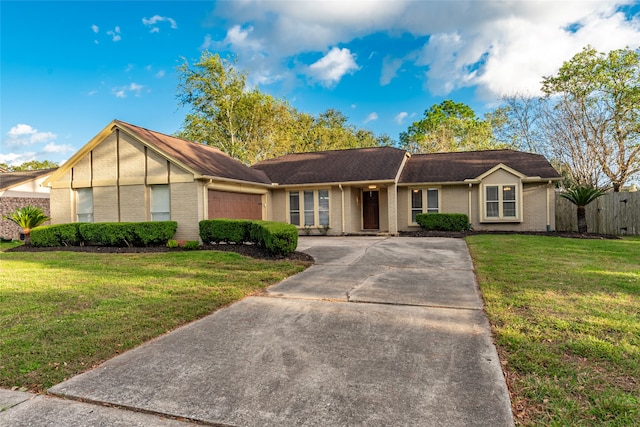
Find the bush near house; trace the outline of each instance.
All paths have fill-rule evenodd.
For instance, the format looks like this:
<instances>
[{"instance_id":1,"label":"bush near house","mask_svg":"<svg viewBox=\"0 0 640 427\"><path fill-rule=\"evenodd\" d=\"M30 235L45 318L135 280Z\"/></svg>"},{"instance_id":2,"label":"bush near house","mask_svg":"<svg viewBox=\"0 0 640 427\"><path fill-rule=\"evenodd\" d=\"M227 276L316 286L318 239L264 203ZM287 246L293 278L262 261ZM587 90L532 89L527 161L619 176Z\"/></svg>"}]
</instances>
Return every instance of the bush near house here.
<instances>
[{"instance_id":1,"label":"bush near house","mask_svg":"<svg viewBox=\"0 0 640 427\"><path fill-rule=\"evenodd\" d=\"M203 242L208 243L218 243L222 242L231 243L253 243L263 247L273 254L286 256L294 252L298 242L298 232L296 227L292 225L283 223L267 221L258 221L226 219L201 220L199 224L200 232L200 236Z\"/></svg>"},{"instance_id":2,"label":"bush near house","mask_svg":"<svg viewBox=\"0 0 640 427\"><path fill-rule=\"evenodd\" d=\"M222 242L229 243L235 243L237 244L250 241L249 230L252 222L248 220L226 219L213 219L211 220L204 220L199 223L200 236L203 242L208 243L218 243Z\"/></svg>"},{"instance_id":3,"label":"bush near house","mask_svg":"<svg viewBox=\"0 0 640 427\"><path fill-rule=\"evenodd\" d=\"M470 225L468 217L466 214L454 214L432 213L428 213L424 214L416 214L416 222L423 228L427 230L448 231L466 231L470 229Z\"/></svg>"},{"instance_id":4,"label":"bush near house","mask_svg":"<svg viewBox=\"0 0 640 427\"><path fill-rule=\"evenodd\" d=\"M34 246L77 246L85 243L108 246L142 246L165 245L173 236L177 229L177 221L158 221L156 222L131 222L109 223L76 223L55 225L35 228L32 232L32 241Z\"/></svg>"},{"instance_id":5,"label":"bush near house","mask_svg":"<svg viewBox=\"0 0 640 427\"><path fill-rule=\"evenodd\" d=\"M71 246L79 246L83 241L79 231L80 223L69 223L65 224L61 224L38 227L32 230L31 235L32 245L40 247Z\"/></svg>"}]
</instances>

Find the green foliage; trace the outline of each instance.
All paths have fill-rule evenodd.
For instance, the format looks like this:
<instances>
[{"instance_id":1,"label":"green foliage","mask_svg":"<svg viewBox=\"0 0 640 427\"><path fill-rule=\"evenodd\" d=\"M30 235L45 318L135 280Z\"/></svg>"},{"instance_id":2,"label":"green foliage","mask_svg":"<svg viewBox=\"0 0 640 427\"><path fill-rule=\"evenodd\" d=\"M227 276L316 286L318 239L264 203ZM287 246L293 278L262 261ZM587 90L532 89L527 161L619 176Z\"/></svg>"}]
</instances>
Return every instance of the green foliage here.
<instances>
[{"instance_id":1,"label":"green foliage","mask_svg":"<svg viewBox=\"0 0 640 427\"><path fill-rule=\"evenodd\" d=\"M478 118L472 108L463 103L457 103L450 100L446 100L425 110L423 119L412 124L407 131L400 134L400 143L401 147L413 153L452 152L494 149L507 147L509 145L497 141L493 136L493 127L492 122L499 119L499 117L490 117L485 120Z\"/></svg>"},{"instance_id":2,"label":"green foliage","mask_svg":"<svg viewBox=\"0 0 640 427\"><path fill-rule=\"evenodd\" d=\"M586 206L599 197L607 193L603 191L595 188L582 186L577 186L567 190L564 192L560 193L560 196L568 200L577 206Z\"/></svg>"},{"instance_id":3,"label":"green foliage","mask_svg":"<svg viewBox=\"0 0 640 427\"><path fill-rule=\"evenodd\" d=\"M177 240L172 239L168 240L168 241L166 246L169 248L174 249L179 247Z\"/></svg>"},{"instance_id":4,"label":"green foliage","mask_svg":"<svg viewBox=\"0 0 640 427\"><path fill-rule=\"evenodd\" d=\"M640 85L640 51L630 48L613 50L608 53L599 53L590 45L562 65L556 76L546 76L543 80L542 90L553 105L551 124L557 128L551 141L560 160L571 165L576 174L574 181L579 185L598 186L599 176L605 176L615 191L619 191L628 180L640 171ZM587 160L590 167L586 170L579 169Z\"/></svg>"},{"instance_id":5,"label":"green foliage","mask_svg":"<svg viewBox=\"0 0 640 427\"><path fill-rule=\"evenodd\" d=\"M82 223L68 223L66 224L62 224L43 226L33 229L31 233L31 241L34 246L43 247L70 246L79 246L83 241L79 231L79 227Z\"/></svg>"},{"instance_id":6,"label":"green foliage","mask_svg":"<svg viewBox=\"0 0 640 427\"><path fill-rule=\"evenodd\" d=\"M222 219L216 219L212 220L204 220L199 222L200 236L203 242L227 242L238 243L249 242L264 247L273 254L285 256L295 251L298 241L298 231L296 227L292 225L278 222Z\"/></svg>"},{"instance_id":7,"label":"green foliage","mask_svg":"<svg viewBox=\"0 0 640 427\"><path fill-rule=\"evenodd\" d=\"M165 245L169 239L173 237L177 228L177 222L173 221L156 221L152 222L142 222L98 223L82 223L79 227L80 233L84 242L100 245L111 246L138 246Z\"/></svg>"},{"instance_id":8,"label":"green foliage","mask_svg":"<svg viewBox=\"0 0 640 427\"><path fill-rule=\"evenodd\" d=\"M42 170L58 168L60 164L48 160L40 161L35 160L31 160L16 166L10 166L5 163L0 163L0 168L1 168L10 172L30 171L37 170Z\"/></svg>"},{"instance_id":9,"label":"green foliage","mask_svg":"<svg viewBox=\"0 0 640 427\"><path fill-rule=\"evenodd\" d=\"M298 243L298 229L293 225L284 223L267 221L253 221L250 232L251 240L257 244L264 247L272 253L284 256L294 252Z\"/></svg>"},{"instance_id":10,"label":"green foliage","mask_svg":"<svg viewBox=\"0 0 640 427\"><path fill-rule=\"evenodd\" d=\"M560 196L568 200L577 206L577 213L578 233L587 233L588 227L586 220L586 214L585 207L590 203L606 193L603 191L592 187L576 186L560 194Z\"/></svg>"},{"instance_id":11,"label":"green foliage","mask_svg":"<svg viewBox=\"0 0 640 427\"><path fill-rule=\"evenodd\" d=\"M204 51L197 63L189 64L186 60L177 68L180 79L178 94L180 105L191 108L184 121L179 137L213 146L245 164L249 164L288 153L389 145L394 142L386 135L378 137L370 131L347 124L348 118L338 110L330 109L315 116L295 110L286 100L275 98L261 92L256 88L249 88L246 83L247 73L236 70L236 62L232 59L223 59L219 55Z\"/></svg>"},{"instance_id":12,"label":"green foliage","mask_svg":"<svg viewBox=\"0 0 640 427\"><path fill-rule=\"evenodd\" d=\"M204 243L218 243L222 242L229 243L242 243L250 240L249 237L250 220L224 219L213 219L211 220L204 220L199 222L200 237Z\"/></svg>"},{"instance_id":13,"label":"green foliage","mask_svg":"<svg viewBox=\"0 0 640 427\"><path fill-rule=\"evenodd\" d=\"M184 249L189 250L195 250L199 249L200 245L198 241L194 240L191 240L184 243Z\"/></svg>"},{"instance_id":14,"label":"green foliage","mask_svg":"<svg viewBox=\"0 0 640 427\"><path fill-rule=\"evenodd\" d=\"M450 231L467 231L470 229L470 225L468 217L466 214L455 214L433 213L416 214L416 222L423 228L427 230Z\"/></svg>"},{"instance_id":15,"label":"green foliage","mask_svg":"<svg viewBox=\"0 0 640 427\"><path fill-rule=\"evenodd\" d=\"M38 227L32 231L32 241L35 246L45 247L64 246L76 246L88 243L109 246L142 246L165 245L175 233L177 228L177 221L158 221L156 222L109 223L72 223Z\"/></svg>"},{"instance_id":16,"label":"green foliage","mask_svg":"<svg viewBox=\"0 0 640 427\"><path fill-rule=\"evenodd\" d=\"M26 237L25 240L25 244L30 244L30 237L31 229L39 226L50 219L48 216L46 216L41 208L29 205L21 208L19 208L2 218L4 218L17 224L23 231Z\"/></svg>"}]
</instances>

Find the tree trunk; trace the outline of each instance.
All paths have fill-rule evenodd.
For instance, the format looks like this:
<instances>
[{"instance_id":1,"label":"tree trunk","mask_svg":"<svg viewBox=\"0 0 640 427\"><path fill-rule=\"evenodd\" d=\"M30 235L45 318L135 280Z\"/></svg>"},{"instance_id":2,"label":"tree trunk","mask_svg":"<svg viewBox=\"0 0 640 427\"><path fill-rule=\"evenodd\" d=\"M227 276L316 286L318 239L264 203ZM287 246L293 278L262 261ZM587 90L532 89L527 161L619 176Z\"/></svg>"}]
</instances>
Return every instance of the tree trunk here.
<instances>
[{"instance_id":1,"label":"tree trunk","mask_svg":"<svg viewBox=\"0 0 640 427\"><path fill-rule=\"evenodd\" d=\"M582 234L583 234L587 233L587 229L586 214L585 206L579 206L578 205L577 210L578 232Z\"/></svg>"}]
</instances>

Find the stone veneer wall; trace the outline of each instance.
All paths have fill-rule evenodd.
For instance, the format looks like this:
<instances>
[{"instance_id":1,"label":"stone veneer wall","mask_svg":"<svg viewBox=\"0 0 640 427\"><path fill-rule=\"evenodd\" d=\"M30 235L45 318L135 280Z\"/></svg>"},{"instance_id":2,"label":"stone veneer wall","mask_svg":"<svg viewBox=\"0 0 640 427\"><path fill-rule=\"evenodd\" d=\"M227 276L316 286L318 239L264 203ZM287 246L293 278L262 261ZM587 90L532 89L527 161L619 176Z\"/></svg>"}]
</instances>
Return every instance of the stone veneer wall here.
<instances>
[{"instance_id":1,"label":"stone veneer wall","mask_svg":"<svg viewBox=\"0 0 640 427\"><path fill-rule=\"evenodd\" d=\"M48 217L50 214L50 202L49 198L35 198L13 197L3 197L0 198L0 226L0 236L4 238L10 238L18 240L22 229L15 224L14 222L4 219L4 216L9 214L19 208L25 207L29 205L40 207ZM48 222L44 224L50 224Z\"/></svg>"}]
</instances>

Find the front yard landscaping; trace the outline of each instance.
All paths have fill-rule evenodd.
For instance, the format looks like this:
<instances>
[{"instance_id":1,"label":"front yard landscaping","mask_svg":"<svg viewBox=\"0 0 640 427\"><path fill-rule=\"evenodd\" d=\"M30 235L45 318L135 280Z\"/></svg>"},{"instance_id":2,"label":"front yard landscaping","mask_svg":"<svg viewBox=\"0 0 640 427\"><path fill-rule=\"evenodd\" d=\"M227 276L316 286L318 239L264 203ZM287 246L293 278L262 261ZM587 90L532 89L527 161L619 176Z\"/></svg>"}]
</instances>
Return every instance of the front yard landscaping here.
<instances>
[{"instance_id":1,"label":"front yard landscaping","mask_svg":"<svg viewBox=\"0 0 640 427\"><path fill-rule=\"evenodd\" d=\"M308 263L297 260L262 260L245 257L233 252L207 251L147 253L85 253L58 251L46 252L0 252L0 387L41 391L122 352L181 325L199 318L304 269ZM6 250L16 244L2 243L0 250Z\"/></svg>"},{"instance_id":2,"label":"front yard landscaping","mask_svg":"<svg viewBox=\"0 0 640 427\"><path fill-rule=\"evenodd\" d=\"M509 386L515 418L518 425L555 426L625 426L638 425L640 418L640 239L602 240L569 239L554 237L510 235L475 235L466 238L476 268L478 279Z\"/></svg>"}]
</instances>

